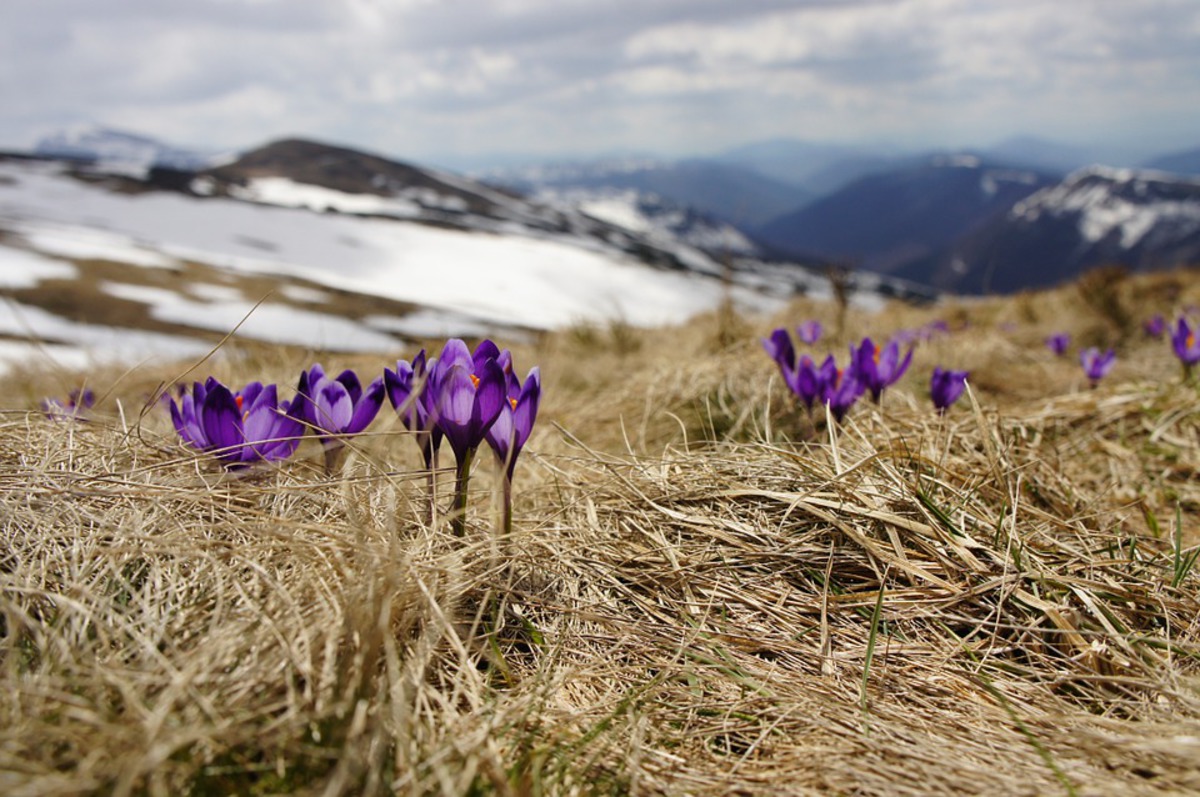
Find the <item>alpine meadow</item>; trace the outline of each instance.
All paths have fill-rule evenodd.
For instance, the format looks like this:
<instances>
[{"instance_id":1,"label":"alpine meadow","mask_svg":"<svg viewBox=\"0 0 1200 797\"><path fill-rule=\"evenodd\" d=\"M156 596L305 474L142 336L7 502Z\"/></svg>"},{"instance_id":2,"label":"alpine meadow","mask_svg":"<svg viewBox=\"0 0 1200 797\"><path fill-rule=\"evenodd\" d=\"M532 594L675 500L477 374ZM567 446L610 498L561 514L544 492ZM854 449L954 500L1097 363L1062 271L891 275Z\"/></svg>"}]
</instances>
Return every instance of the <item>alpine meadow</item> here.
<instances>
[{"instance_id":1,"label":"alpine meadow","mask_svg":"<svg viewBox=\"0 0 1200 797\"><path fill-rule=\"evenodd\" d=\"M669 327L597 322L486 343L432 338L389 355L321 352L232 338L178 363L68 371L35 361L7 372L0 393L0 790L9 795L696 794L1176 794L1200 792L1200 391L1192 365L1200 287L1194 270L1131 274L1108 268L1045 291L868 309L802 298L771 316L724 308ZM829 391L864 380L839 421ZM794 356L779 355L780 328ZM1045 341L1064 335L1061 355Z\"/></svg>"}]
</instances>

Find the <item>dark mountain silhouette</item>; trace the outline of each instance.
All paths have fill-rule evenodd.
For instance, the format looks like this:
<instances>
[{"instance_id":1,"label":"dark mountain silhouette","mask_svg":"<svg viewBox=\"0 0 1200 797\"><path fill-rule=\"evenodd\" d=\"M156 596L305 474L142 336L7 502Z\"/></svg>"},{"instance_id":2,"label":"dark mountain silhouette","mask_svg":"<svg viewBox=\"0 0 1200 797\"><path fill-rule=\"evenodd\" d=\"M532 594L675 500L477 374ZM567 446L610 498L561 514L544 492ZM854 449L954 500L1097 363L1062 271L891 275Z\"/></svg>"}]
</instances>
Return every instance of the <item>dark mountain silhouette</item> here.
<instances>
[{"instance_id":1,"label":"dark mountain silhouette","mask_svg":"<svg viewBox=\"0 0 1200 797\"><path fill-rule=\"evenodd\" d=\"M884 273L898 272L909 262L930 256L1028 195L1053 182L1050 175L984 161L974 155L939 155L906 167L861 178L841 190L774 220L756 231L765 243L787 252L805 252L853 263L867 269Z\"/></svg>"}]
</instances>

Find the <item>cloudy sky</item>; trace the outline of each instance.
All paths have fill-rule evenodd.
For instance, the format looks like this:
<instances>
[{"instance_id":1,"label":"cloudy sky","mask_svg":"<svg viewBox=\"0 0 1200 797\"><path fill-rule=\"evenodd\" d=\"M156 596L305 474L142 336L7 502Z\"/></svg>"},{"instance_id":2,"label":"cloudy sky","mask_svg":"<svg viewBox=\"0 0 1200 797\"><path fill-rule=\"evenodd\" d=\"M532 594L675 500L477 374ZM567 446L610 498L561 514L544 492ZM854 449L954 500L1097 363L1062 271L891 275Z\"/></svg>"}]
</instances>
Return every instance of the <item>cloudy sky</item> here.
<instances>
[{"instance_id":1,"label":"cloudy sky","mask_svg":"<svg viewBox=\"0 0 1200 797\"><path fill-rule=\"evenodd\" d=\"M405 158L456 167L499 153L560 157L633 151L675 156L713 152L747 142L779 137L905 147L989 145L1019 132L1102 148L1127 147L1149 154L1200 146L1200 2L1192 0L381 0L3 0L0 147L28 147L43 133L93 121L207 149L244 148L296 133Z\"/></svg>"}]
</instances>

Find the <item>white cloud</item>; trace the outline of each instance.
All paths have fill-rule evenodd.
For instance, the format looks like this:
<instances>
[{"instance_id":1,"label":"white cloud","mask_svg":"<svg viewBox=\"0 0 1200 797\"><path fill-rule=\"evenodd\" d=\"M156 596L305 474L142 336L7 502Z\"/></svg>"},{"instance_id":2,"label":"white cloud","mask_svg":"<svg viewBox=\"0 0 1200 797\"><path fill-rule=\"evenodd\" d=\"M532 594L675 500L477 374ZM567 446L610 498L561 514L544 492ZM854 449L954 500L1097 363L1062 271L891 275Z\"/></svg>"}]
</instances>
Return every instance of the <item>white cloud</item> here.
<instances>
[{"instance_id":1,"label":"white cloud","mask_svg":"<svg viewBox=\"0 0 1200 797\"><path fill-rule=\"evenodd\" d=\"M302 133L414 159L451 151L522 149L550 152L644 146L715 147L762 135L887 135L1008 134L1025 118L1068 135L1085 135L1106 122L1121 132L1193 129L1200 90L1200 4L1190 0L1070 0L867 0L798 3L786 0L586 0L354 0L340 5L312 0L203 0L168 4L150 0L10 0L0 40L11 66L0 77L7 115L0 122L0 144L28 144L37 131L74 121L100 120L195 144L247 147L285 133Z\"/></svg>"}]
</instances>

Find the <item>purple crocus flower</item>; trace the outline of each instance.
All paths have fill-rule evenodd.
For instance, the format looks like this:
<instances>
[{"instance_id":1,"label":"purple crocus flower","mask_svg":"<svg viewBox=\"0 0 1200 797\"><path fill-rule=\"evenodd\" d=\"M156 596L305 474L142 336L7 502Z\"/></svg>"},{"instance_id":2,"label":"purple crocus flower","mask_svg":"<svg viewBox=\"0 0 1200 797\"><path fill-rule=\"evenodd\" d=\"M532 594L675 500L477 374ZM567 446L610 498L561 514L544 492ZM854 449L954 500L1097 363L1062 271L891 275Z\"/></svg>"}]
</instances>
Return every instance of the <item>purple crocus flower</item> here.
<instances>
[{"instance_id":1,"label":"purple crocus flower","mask_svg":"<svg viewBox=\"0 0 1200 797\"><path fill-rule=\"evenodd\" d=\"M507 381L502 361L511 365L511 355L502 353L490 339L482 341L473 354L461 339L450 339L445 345L438 359L430 368L428 391L431 396L433 421L451 446L456 458L456 487L451 521L455 535L465 535L465 515L470 468L475 452L496 420L507 400Z\"/></svg>"},{"instance_id":2,"label":"purple crocus flower","mask_svg":"<svg viewBox=\"0 0 1200 797\"><path fill-rule=\"evenodd\" d=\"M423 348L411 361L397 360L395 372L385 368L384 375L385 390L391 403L406 428L415 433L427 468L432 468L442 437L442 431L434 424L435 411L432 391L428 389L429 373L425 352ZM430 364L436 366L436 357Z\"/></svg>"},{"instance_id":3,"label":"purple crocus flower","mask_svg":"<svg viewBox=\"0 0 1200 797\"><path fill-rule=\"evenodd\" d=\"M945 369L935 366L931 379L931 396L934 404L940 413L944 413L964 392L969 372Z\"/></svg>"},{"instance_id":4,"label":"purple crocus flower","mask_svg":"<svg viewBox=\"0 0 1200 797\"><path fill-rule=\"evenodd\" d=\"M1193 367L1200 361L1200 342L1197 338L1196 332L1185 317L1179 317L1171 337L1172 348L1184 367L1185 376L1189 376Z\"/></svg>"},{"instance_id":5,"label":"purple crocus flower","mask_svg":"<svg viewBox=\"0 0 1200 797\"><path fill-rule=\"evenodd\" d=\"M785 379L789 387L804 404L810 413L816 400L823 399L826 384L831 380L836 379L836 364L832 355L827 356L820 366L816 365L813 359L807 355L803 355L798 362L796 368L791 374L785 373Z\"/></svg>"},{"instance_id":6,"label":"purple crocus flower","mask_svg":"<svg viewBox=\"0 0 1200 797\"><path fill-rule=\"evenodd\" d=\"M333 379L327 377L320 364L316 364L301 374L295 403L299 404L298 416L315 431L319 440L324 444L336 443L335 436L359 434L374 419L382 403L384 395L384 378L380 377L370 383L364 391L358 376L351 370L346 370Z\"/></svg>"},{"instance_id":7,"label":"purple crocus flower","mask_svg":"<svg viewBox=\"0 0 1200 797\"><path fill-rule=\"evenodd\" d=\"M384 397L384 381L382 376L372 382L364 392L358 376L352 370L345 370L334 379L327 377L320 364L315 364L307 371L301 373L296 397L294 401L295 413L308 427L313 429L325 449L325 472L331 476L336 470L344 449L343 437L361 433L378 413Z\"/></svg>"},{"instance_id":8,"label":"purple crocus flower","mask_svg":"<svg viewBox=\"0 0 1200 797\"><path fill-rule=\"evenodd\" d=\"M502 404L500 412L485 437L500 462L505 465L507 477L511 482L516 461L531 432L537 416L541 388L539 368L535 367L530 370L523 387L510 370L507 375L506 399Z\"/></svg>"},{"instance_id":9,"label":"purple crocus flower","mask_svg":"<svg viewBox=\"0 0 1200 797\"><path fill-rule=\"evenodd\" d=\"M489 340L480 343L474 357L462 340L453 338L446 343L432 371L430 382L434 412L434 422L447 440L460 464L482 443L487 432L499 415L506 397L506 380L502 366L497 361L501 351Z\"/></svg>"},{"instance_id":10,"label":"purple crocus flower","mask_svg":"<svg viewBox=\"0 0 1200 797\"><path fill-rule=\"evenodd\" d=\"M512 371L510 357L506 374L506 396L498 416L486 434L486 439L504 469L503 492L503 527L506 534L512 531L512 487L515 465L521 451L530 435L537 416L541 392L540 369L536 367L531 369L523 386Z\"/></svg>"},{"instance_id":11,"label":"purple crocus flower","mask_svg":"<svg viewBox=\"0 0 1200 797\"><path fill-rule=\"evenodd\" d=\"M1070 343L1071 338L1069 334L1065 333L1057 333L1046 338L1045 341L1046 346L1057 356L1063 356L1067 350Z\"/></svg>"},{"instance_id":12,"label":"purple crocus flower","mask_svg":"<svg viewBox=\"0 0 1200 797\"><path fill-rule=\"evenodd\" d=\"M94 392L90 389L73 389L65 402L53 397L47 397L40 402L40 408L47 417L56 420L84 420L88 410L93 407L95 400Z\"/></svg>"},{"instance_id":13,"label":"purple crocus flower","mask_svg":"<svg viewBox=\"0 0 1200 797\"><path fill-rule=\"evenodd\" d=\"M1098 348L1091 347L1080 352L1080 362L1093 388L1110 371L1115 361L1115 353L1111 348L1102 354Z\"/></svg>"},{"instance_id":14,"label":"purple crocus flower","mask_svg":"<svg viewBox=\"0 0 1200 797\"><path fill-rule=\"evenodd\" d=\"M806 320L798 325L796 330L799 340L806 344L811 345L815 344L821 337L823 332L823 328L820 322L815 320Z\"/></svg>"},{"instance_id":15,"label":"purple crocus flower","mask_svg":"<svg viewBox=\"0 0 1200 797\"><path fill-rule=\"evenodd\" d=\"M183 391L178 407L173 399L169 399L172 422L183 441L197 450L214 453L228 469L243 468L260 461L275 461L285 459L295 451L304 432L304 425L298 417L298 407L278 400L276 386L252 382L239 391L232 391L212 376L203 383L195 382L190 395Z\"/></svg>"},{"instance_id":16,"label":"purple crocus flower","mask_svg":"<svg viewBox=\"0 0 1200 797\"><path fill-rule=\"evenodd\" d=\"M877 349L871 338L865 338L857 350L851 349L851 356L854 369L864 388L870 391L875 402L879 403L883 390L900 379L908 368L913 355L913 349L908 349L906 356L901 361L899 345L894 339L881 349Z\"/></svg>"},{"instance_id":17,"label":"purple crocus flower","mask_svg":"<svg viewBox=\"0 0 1200 797\"><path fill-rule=\"evenodd\" d=\"M796 368L796 354L788 332L783 328L774 329L769 337L762 339L762 344L766 352L778 364L785 377Z\"/></svg>"},{"instance_id":18,"label":"purple crocus flower","mask_svg":"<svg viewBox=\"0 0 1200 797\"><path fill-rule=\"evenodd\" d=\"M1157 314L1143 322L1143 328L1146 335L1153 338L1158 339L1162 337L1166 330L1166 322L1164 318L1161 314Z\"/></svg>"},{"instance_id":19,"label":"purple crocus flower","mask_svg":"<svg viewBox=\"0 0 1200 797\"><path fill-rule=\"evenodd\" d=\"M832 377L825 383L823 398L837 422L841 423L847 412L865 391L866 387L853 366L843 370L834 370Z\"/></svg>"}]
</instances>

